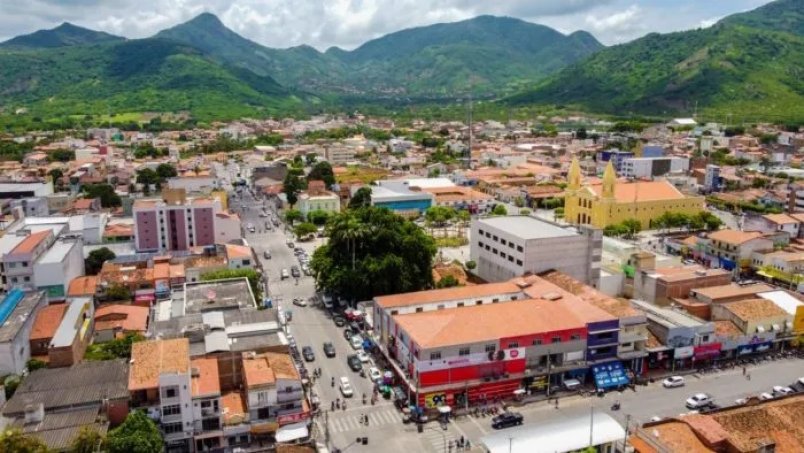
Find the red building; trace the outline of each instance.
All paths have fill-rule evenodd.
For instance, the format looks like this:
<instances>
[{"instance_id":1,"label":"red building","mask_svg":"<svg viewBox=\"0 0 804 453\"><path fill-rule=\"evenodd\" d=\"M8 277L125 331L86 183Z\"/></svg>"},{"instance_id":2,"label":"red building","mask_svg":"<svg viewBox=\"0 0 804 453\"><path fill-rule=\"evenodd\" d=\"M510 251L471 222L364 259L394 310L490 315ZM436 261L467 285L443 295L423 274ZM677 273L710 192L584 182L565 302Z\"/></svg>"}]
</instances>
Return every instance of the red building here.
<instances>
[{"instance_id":1,"label":"red building","mask_svg":"<svg viewBox=\"0 0 804 453\"><path fill-rule=\"evenodd\" d=\"M192 247L211 245L215 243L215 216L221 212L221 202L216 198L206 198L186 199L184 189L163 189L163 200L137 200L133 207L135 246L138 251L181 250L186 250Z\"/></svg>"}]
</instances>

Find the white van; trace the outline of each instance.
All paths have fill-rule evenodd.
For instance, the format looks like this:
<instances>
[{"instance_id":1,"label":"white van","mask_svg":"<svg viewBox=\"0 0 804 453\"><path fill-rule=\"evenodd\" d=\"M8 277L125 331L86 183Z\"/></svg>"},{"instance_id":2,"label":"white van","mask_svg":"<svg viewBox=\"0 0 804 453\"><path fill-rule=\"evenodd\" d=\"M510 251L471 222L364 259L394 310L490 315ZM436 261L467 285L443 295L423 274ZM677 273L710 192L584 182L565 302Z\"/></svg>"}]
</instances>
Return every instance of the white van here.
<instances>
[{"instance_id":1,"label":"white van","mask_svg":"<svg viewBox=\"0 0 804 453\"><path fill-rule=\"evenodd\" d=\"M582 385L580 381L576 379L566 379L563 384L565 389L571 391L577 390L581 388L581 384Z\"/></svg>"}]
</instances>

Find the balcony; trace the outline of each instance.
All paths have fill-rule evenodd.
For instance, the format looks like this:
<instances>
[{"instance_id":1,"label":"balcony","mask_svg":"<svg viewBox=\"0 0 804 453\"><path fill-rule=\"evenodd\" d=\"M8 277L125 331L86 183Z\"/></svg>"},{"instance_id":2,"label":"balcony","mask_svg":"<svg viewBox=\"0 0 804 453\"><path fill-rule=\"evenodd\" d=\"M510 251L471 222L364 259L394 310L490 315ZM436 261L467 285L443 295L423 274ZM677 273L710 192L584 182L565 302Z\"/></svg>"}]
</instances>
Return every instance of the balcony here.
<instances>
[{"instance_id":1,"label":"balcony","mask_svg":"<svg viewBox=\"0 0 804 453\"><path fill-rule=\"evenodd\" d=\"M201 408L201 416L206 418L207 417L219 417L220 415L220 411L216 410L215 409L210 407L211 408Z\"/></svg>"},{"instance_id":2,"label":"balcony","mask_svg":"<svg viewBox=\"0 0 804 453\"><path fill-rule=\"evenodd\" d=\"M304 399L304 394L302 388L297 388L289 392L283 391L277 391L277 403L285 403Z\"/></svg>"},{"instance_id":3,"label":"balcony","mask_svg":"<svg viewBox=\"0 0 804 453\"><path fill-rule=\"evenodd\" d=\"M642 342L647 341L648 337L647 332L640 330L622 330L619 335L619 344L628 343Z\"/></svg>"},{"instance_id":4,"label":"balcony","mask_svg":"<svg viewBox=\"0 0 804 453\"><path fill-rule=\"evenodd\" d=\"M182 416L181 412L174 414L166 415L163 413L160 418L160 422L164 424L173 423L182 421Z\"/></svg>"}]
</instances>

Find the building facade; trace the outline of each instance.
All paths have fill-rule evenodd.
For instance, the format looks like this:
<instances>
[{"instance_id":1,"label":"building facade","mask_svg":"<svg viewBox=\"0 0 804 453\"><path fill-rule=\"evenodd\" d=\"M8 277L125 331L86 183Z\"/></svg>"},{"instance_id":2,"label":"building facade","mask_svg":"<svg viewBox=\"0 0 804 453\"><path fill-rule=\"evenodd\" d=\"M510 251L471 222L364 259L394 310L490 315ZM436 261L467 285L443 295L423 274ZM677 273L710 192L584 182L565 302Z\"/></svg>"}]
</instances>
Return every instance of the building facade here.
<instances>
[{"instance_id":1,"label":"building facade","mask_svg":"<svg viewBox=\"0 0 804 453\"><path fill-rule=\"evenodd\" d=\"M221 212L220 201L216 198L206 198L186 199L183 190L170 191L166 189L163 193L164 200L137 200L133 207L135 245L136 251L186 250L192 247L212 245L216 242L215 226L216 215Z\"/></svg>"}]
</instances>

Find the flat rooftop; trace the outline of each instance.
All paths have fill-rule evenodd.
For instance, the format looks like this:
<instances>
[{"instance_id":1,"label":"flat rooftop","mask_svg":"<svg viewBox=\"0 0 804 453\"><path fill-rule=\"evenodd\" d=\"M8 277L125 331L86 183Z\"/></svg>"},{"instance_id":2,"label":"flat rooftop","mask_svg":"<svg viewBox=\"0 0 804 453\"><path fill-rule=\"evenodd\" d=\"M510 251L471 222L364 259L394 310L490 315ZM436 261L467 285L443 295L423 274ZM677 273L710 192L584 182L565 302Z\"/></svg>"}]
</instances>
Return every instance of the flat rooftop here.
<instances>
[{"instance_id":1,"label":"flat rooftop","mask_svg":"<svg viewBox=\"0 0 804 453\"><path fill-rule=\"evenodd\" d=\"M526 240L533 239L542 239L577 236L577 232L570 228L564 228L552 223L529 216L502 216L479 219L477 221L479 227L487 226L501 230Z\"/></svg>"},{"instance_id":2,"label":"flat rooftop","mask_svg":"<svg viewBox=\"0 0 804 453\"><path fill-rule=\"evenodd\" d=\"M247 278L238 278L185 284L184 299L184 313L188 314L214 310L236 309L256 306Z\"/></svg>"},{"instance_id":3,"label":"flat rooftop","mask_svg":"<svg viewBox=\"0 0 804 453\"><path fill-rule=\"evenodd\" d=\"M50 347L64 347L71 346L79 331L89 328L89 320L84 321L80 321L82 314L89 311L88 306L94 302L91 297L81 297L79 298L73 298L69 300L69 304L65 314L50 343ZM84 332L85 336L88 333Z\"/></svg>"},{"instance_id":4,"label":"flat rooftop","mask_svg":"<svg viewBox=\"0 0 804 453\"><path fill-rule=\"evenodd\" d=\"M522 288L512 281L494 283L420 291L375 297L375 302L380 306L384 308L388 308L409 306L476 298L488 297L496 295L518 294L522 293Z\"/></svg>"},{"instance_id":5,"label":"flat rooftop","mask_svg":"<svg viewBox=\"0 0 804 453\"><path fill-rule=\"evenodd\" d=\"M57 240L45 254L40 259L38 263L42 264L53 263L61 263L67 255L73 248L78 246L78 241L62 240Z\"/></svg>"},{"instance_id":6,"label":"flat rooftop","mask_svg":"<svg viewBox=\"0 0 804 453\"><path fill-rule=\"evenodd\" d=\"M0 343L11 341L15 338L29 317L34 315L36 308L43 299L44 292L39 291L35 292L26 292L23 297L10 312L4 323L0 327ZM3 303L12 303L4 298L0 305L3 306Z\"/></svg>"},{"instance_id":7,"label":"flat rooftop","mask_svg":"<svg viewBox=\"0 0 804 453\"><path fill-rule=\"evenodd\" d=\"M648 302L639 300L632 300L631 303L636 308L645 312L649 320L671 327L697 327L707 322L679 310L657 306Z\"/></svg>"}]
</instances>

